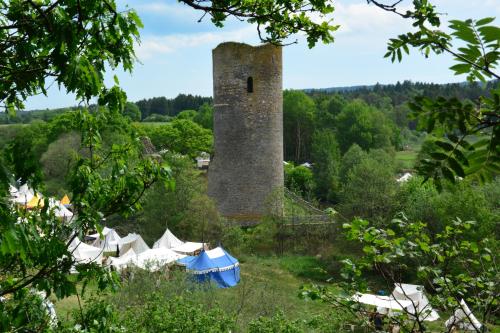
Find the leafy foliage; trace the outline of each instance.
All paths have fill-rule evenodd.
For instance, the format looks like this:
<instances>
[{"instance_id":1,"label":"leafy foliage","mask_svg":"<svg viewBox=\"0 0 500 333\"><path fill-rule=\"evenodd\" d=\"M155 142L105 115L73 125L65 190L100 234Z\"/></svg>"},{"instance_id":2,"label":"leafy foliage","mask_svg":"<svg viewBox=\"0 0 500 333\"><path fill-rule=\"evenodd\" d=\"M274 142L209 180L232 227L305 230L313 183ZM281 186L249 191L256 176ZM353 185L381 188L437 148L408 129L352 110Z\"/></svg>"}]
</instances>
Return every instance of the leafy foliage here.
<instances>
[{"instance_id":1,"label":"leafy foliage","mask_svg":"<svg viewBox=\"0 0 500 333\"><path fill-rule=\"evenodd\" d=\"M481 181L490 181L500 170L499 146L500 92L498 82L490 91L490 97L482 96L476 105L455 99L418 97L410 106L414 115L422 124L426 130L440 138L436 142L437 149L430 154L430 159L422 161L419 171L428 178L434 178L439 186L442 178L454 182L456 178L474 175ZM383 5L376 1L369 1L382 8L396 13L405 18L412 20L417 31L404 34L390 40L386 57L391 57L391 61L402 61L403 52L409 54L409 47L419 48L427 57L431 51L437 54L446 53L453 55L456 63L449 68L457 75L466 74L469 81L479 80L485 83L488 78L499 80L500 76L496 71L500 58L500 27L492 25L494 18L485 18L478 20L450 20L451 35L438 29L441 24L439 16L432 4L426 1L414 1L414 9L403 14L398 12L396 6L398 2L392 5ZM453 43L464 46L453 48ZM472 141L479 136L479 141Z\"/></svg>"},{"instance_id":2,"label":"leafy foliage","mask_svg":"<svg viewBox=\"0 0 500 333\"><path fill-rule=\"evenodd\" d=\"M165 298L163 294L153 293L148 296L142 312L130 311L127 313L125 321L130 331L139 332L194 332L230 332L234 324L232 318L223 313L219 307L215 307L208 309L183 297Z\"/></svg>"},{"instance_id":3,"label":"leafy foliage","mask_svg":"<svg viewBox=\"0 0 500 333\"><path fill-rule=\"evenodd\" d=\"M202 127L193 121L186 119L175 119L168 123L160 126L144 126L142 128L146 135L150 137L151 141L159 151L165 149L195 158L200 152L211 152L212 150L213 138L211 130Z\"/></svg>"},{"instance_id":4,"label":"leafy foliage","mask_svg":"<svg viewBox=\"0 0 500 333\"><path fill-rule=\"evenodd\" d=\"M361 270L374 269L380 273L386 284L390 286L405 280L403 276L410 270L421 284L431 285L437 294L431 299L435 305L452 309L458 307L461 299L465 299L481 317L484 322L488 322L492 315L497 312L500 305L498 301L498 268L495 252L499 243L494 239L485 238L476 242L469 238L470 229L474 228L475 222L456 219L442 231L433 236L429 234L426 224L421 222L410 222L403 216L393 220L387 228L375 228L367 221L357 220L345 225L349 239L360 241L363 246L364 256L356 262L346 262L346 277L353 278L351 287L358 288L367 285L361 278ZM424 311L414 314L412 326L416 326L421 330L423 326ZM402 325L408 332L412 327Z\"/></svg>"},{"instance_id":5,"label":"leafy foliage","mask_svg":"<svg viewBox=\"0 0 500 333\"><path fill-rule=\"evenodd\" d=\"M295 1L279 0L263 2L256 0L245 1L243 0L234 0L218 2L211 2L203 0L180 0L180 2L199 10L211 16L212 21L217 27L222 27L226 19L231 16L246 20L257 25L257 31L262 42L281 43L290 36L301 32L306 34L308 45L311 49L320 39L325 44L333 42L332 32L338 29L338 26L332 24L325 16L334 10L333 6L325 0L315 1L307 1L301 0ZM319 14L320 22L314 21L310 14ZM261 31L264 30L265 34Z\"/></svg>"},{"instance_id":6,"label":"leafy foliage","mask_svg":"<svg viewBox=\"0 0 500 333\"><path fill-rule=\"evenodd\" d=\"M45 80L51 78L81 99L88 100L92 97L99 96L103 99L115 92L104 87L104 72L107 65L114 69L121 64L125 70L130 71L135 60L133 47L139 36L138 29L143 26L135 11L118 12L114 1L100 1L83 5L78 1L73 0L55 1L46 0L40 1L15 1L0 1L0 57L6 61L0 69L0 100L8 110L12 111L16 108L22 109L22 102L28 96L46 92Z\"/></svg>"}]
</instances>

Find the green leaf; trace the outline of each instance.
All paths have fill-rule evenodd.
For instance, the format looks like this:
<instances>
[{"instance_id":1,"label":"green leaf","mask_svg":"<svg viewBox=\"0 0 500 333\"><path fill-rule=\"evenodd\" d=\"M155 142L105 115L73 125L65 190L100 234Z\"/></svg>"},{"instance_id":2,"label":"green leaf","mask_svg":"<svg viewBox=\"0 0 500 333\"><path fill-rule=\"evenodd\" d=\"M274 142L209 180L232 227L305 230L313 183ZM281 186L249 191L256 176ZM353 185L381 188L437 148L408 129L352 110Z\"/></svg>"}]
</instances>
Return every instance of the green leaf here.
<instances>
[{"instance_id":1,"label":"green leaf","mask_svg":"<svg viewBox=\"0 0 500 333\"><path fill-rule=\"evenodd\" d=\"M471 65L469 64L464 64L460 63L452 66L449 68L455 72L455 75L466 74L464 73L469 73L471 69Z\"/></svg>"},{"instance_id":2,"label":"green leaf","mask_svg":"<svg viewBox=\"0 0 500 333\"><path fill-rule=\"evenodd\" d=\"M433 159L440 160L444 160L448 158L448 155L445 154L440 152L431 152L430 155Z\"/></svg>"},{"instance_id":3,"label":"green leaf","mask_svg":"<svg viewBox=\"0 0 500 333\"><path fill-rule=\"evenodd\" d=\"M465 173L462 167L454 158L450 157L448 160L448 163L452 170L459 176L463 178L464 176L465 178Z\"/></svg>"},{"instance_id":4,"label":"green leaf","mask_svg":"<svg viewBox=\"0 0 500 333\"><path fill-rule=\"evenodd\" d=\"M490 23L494 21L495 19L495 17L488 17L486 18L481 19L477 21L476 21L475 25L478 26L485 25Z\"/></svg>"},{"instance_id":5,"label":"green leaf","mask_svg":"<svg viewBox=\"0 0 500 333\"><path fill-rule=\"evenodd\" d=\"M437 145L446 151L452 151L454 148L454 146L447 142L441 141L435 141L436 146Z\"/></svg>"},{"instance_id":6,"label":"green leaf","mask_svg":"<svg viewBox=\"0 0 500 333\"><path fill-rule=\"evenodd\" d=\"M455 182L455 178L454 175L452 171L446 167L442 167L441 170L444 177L453 183Z\"/></svg>"},{"instance_id":7,"label":"green leaf","mask_svg":"<svg viewBox=\"0 0 500 333\"><path fill-rule=\"evenodd\" d=\"M486 43L499 41L500 39L500 27L490 26L483 26L479 28L478 27L479 32L483 39Z\"/></svg>"}]
</instances>

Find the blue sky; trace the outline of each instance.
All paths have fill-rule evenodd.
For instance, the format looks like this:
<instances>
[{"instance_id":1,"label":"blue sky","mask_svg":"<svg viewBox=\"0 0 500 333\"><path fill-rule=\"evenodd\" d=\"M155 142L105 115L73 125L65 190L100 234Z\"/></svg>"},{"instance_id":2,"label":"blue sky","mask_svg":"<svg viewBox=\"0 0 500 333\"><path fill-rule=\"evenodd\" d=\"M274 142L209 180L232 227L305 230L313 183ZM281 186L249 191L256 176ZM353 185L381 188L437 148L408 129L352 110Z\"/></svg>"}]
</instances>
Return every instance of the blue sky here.
<instances>
[{"instance_id":1,"label":"blue sky","mask_svg":"<svg viewBox=\"0 0 500 333\"><path fill-rule=\"evenodd\" d=\"M446 55L434 56L426 59L415 51L401 63L393 64L383 57L388 39L411 29L409 24L397 16L368 5L365 0L333 0L335 11L332 16L341 27L335 34L335 43L327 45L320 44L309 50L303 36L295 36L299 43L283 48L284 89L319 88L396 82L406 80L441 83L463 81L464 76L454 76L447 68L452 65L452 58ZM212 96L212 73L211 50L219 43L225 41L237 41L255 44L259 43L255 27L246 23L232 20L221 29L214 27L207 17L199 24L200 13L174 0L115 0L123 10L127 7L136 9L144 24L141 34L141 42L135 49L140 60L132 74L122 72L108 73L108 84L112 84L112 75L116 74L130 101L159 96L174 97L180 93L187 93ZM443 20L477 18L492 16L500 18L500 0L434 0L433 3L443 15ZM74 97L60 90L54 85L47 96L30 97L26 103L26 109L52 108L76 105ZM412 0L404 0L401 5L409 6Z\"/></svg>"}]
</instances>

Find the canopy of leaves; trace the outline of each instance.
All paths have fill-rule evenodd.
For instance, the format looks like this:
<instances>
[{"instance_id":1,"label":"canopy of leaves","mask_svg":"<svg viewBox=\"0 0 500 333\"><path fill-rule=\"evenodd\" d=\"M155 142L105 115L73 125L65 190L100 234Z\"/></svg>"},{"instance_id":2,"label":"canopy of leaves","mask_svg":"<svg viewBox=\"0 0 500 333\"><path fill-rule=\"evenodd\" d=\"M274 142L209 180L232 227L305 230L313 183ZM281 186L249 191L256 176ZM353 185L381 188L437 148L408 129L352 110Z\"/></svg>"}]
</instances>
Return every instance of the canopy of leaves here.
<instances>
[{"instance_id":1,"label":"canopy of leaves","mask_svg":"<svg viewBox=\"0 0 500 333\"><path fill-rule=\"evenodd\" d=\"M391 57L392 61L401 61L404 53L409 54L411 47L417 48L427 56L432 52L437 54L448 53L454 57L455 64L449 68L457 75L466 74L469 81L479 80L485 83L488 78L498 80L489 92L490 97L482 96L476 104L454 98L450 99L441 97L434 99L422 96L416 98L410 105L414 116L426 130L437 136L435 150L430 154L430 158L421 161L420 172L428 178L433 177L440 187L440 179L445 178L453 182L457 177L474 176L481 181L490 181L500 171L500 95L498 65L500 61L500 27L491 24L496 20L490 17L477 20L451 20L449 26L451 34L439 29L441 22L435 7L428 1L414 1L414 8L403 13L398 12L397 3L386 5L370 0L370 2L382 8L396 13L405 18L412 20L417 31L404 34L390 40L386 57Z\"/></svg>"},{"instance_id":2,"label":"canopy of leaves","mask_svg":"<svg viewBox=\"0 0 500 333\"><path fill-rule=\"evenodd\" d=\"M107 66L112 69L121 64L124 70L130 71L135 60L133 47L139 36L138 28L143 26L135 11L117 12L114 0L88 2L83 5L78 0L66 0L54 1L50 0L34 1L12 0L0 2L0 57L3 61L0 71L0 101L8 110L23 109L22 102L29 96L46 92L46 83L52 80L70 92L75 93L78 99L88 100L96 95L104 98L112 92L104 87L104 72Z\"/></svg>"},{"instance_id":3,"label":"canopy of leaves","mask_svg":"<svg viewBox=\"0 0 500 333\"><path fill-rule=\"evenodd\" d=\"M338 26L332 24L330 19L324 16L334 11L334 7L327 0L316 0L312 1L298 0L293 1L285 0L274 0L270 1L254 0L229 0L219 1L197 0L178 0L183 3L195 9L203 11L204 13L201 19L207 14L211 16L212 21L217 27L222 27L226 19L231 16L246 20L257 25L257 31L262 42L281 43L292 35L299 33L305 33L309 47L312 48L319 40L326 44L333 42L332 32L338 29ZM313 19L312 15L318 15L320 20Z\"/></svg>"}]
</instances>

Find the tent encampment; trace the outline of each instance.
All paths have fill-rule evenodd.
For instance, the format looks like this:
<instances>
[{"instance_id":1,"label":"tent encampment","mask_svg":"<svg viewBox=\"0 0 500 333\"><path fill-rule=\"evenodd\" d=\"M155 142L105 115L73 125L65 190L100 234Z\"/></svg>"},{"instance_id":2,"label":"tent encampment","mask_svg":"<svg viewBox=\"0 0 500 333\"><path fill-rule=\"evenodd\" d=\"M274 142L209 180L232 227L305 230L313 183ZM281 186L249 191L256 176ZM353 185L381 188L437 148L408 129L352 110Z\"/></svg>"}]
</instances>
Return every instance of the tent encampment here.
<instances>
[{"instance_id":1,"label":"tent encampment","mask_svg":"<svg viewBox=\"0 0 500 333\"><path fill-rule=\"evenodd\" d=\"M165 248L170 249L181 254L188 255L192 255L201 250L205 248L205 244L196 242L184 242L179 239L167 228L166 230L160 239L154 243L153 248Z\"/></svg>"},{"instance_id":2,"label":"tent encampment","mask_svg":"<svg viewBox=\"0 0 500 333\"><path fill-rule=\"evenodd\" d=\"M454 313L445 323L446 328L450 329L453 325L462 330L469 331L479 331L482 327L482 325L477 319L469 308L465 301L462 299L459 306L457 308Z\"/></svg>"},{"instance_id":3,"label":"tent encampment","mask_svg":"<svg viewBox=\"0 0 500 333\"><path fill-rule=\"evenodd\" d=\"M155 242L153 246L153 249L160 248L165 248L170 249L179 246L180 246L185 243L179 239L167 228L162 237Z\"/></svg>"},{"instance_id":4,"label":"tent encampment","mask_svg":"<svg viewBox=\"0 0 500 333\"><path fill-rule=\"evenodd\" d=\"M145 251L150 249L148 245L145 242L139 234L131 233L129 233L126 237L122 238L116 243L112 242L111 246L112 245L115 244L115 247L117 243L119 246L120 253L124 253L128 251L129 249L133 249L136 254L138 255Z\"/></svg>"},{"instance_id":5,"label":"tent encampment","mask_svg":"<svg viewBox=\"0 0 500 333\"><path fill-rule=\"evenodd\" d=\"M110 228L104 227L102 231L103 238L101 240L99 233L92 234L87 237L94 239L93 246L100 248L105 252L114 252L117 250L117 246L119 246L119 242L121 238L115 230Z\"/></svg>"},{"instance_id":6,"label":"tent encampment","mask_svg":"<svg viewBox=\"0 0 500 333\"><path fill-rule=\"evenodd\" d=\"M439 315L432 307L424 293L424 287L420 285L407 284L399 283L395 283L395 288L391 295L398 300L408 300L412 302L412 304L407 310L410 315L417 315L425 321L434 321L439 319Z\"/></svg>"},{"instance_id":7,"label":"tent encampment","mask_svg":"<svg viewBox=\"0 0 500 333\"><path fill-rule=\"evenodd\" d=\"M116 258L110 256L110 265L116 269L121 270L132 265L152 272L160 270L163 267L185 257L185 255L179 254L169 249L163 248L149 249L137 255L131 247L123 256Z\"/></svg>"},{"instance_id":8,"label":"tent encampment","mask_svg":"<svg viewBox=\"0 0 500 333\"><path fill-rule=\"evenodd\" d=\"M225 288L234 286L240 281L240 270L238 260L231 256L222 247L218 247L208 251L202 251L197 257L189 257L185 260L177 261L181 264L185 265L188 272L193 274L195 278L198 282L203 282L214 281L219 288Z\"/></svg>"}]
</instances>

